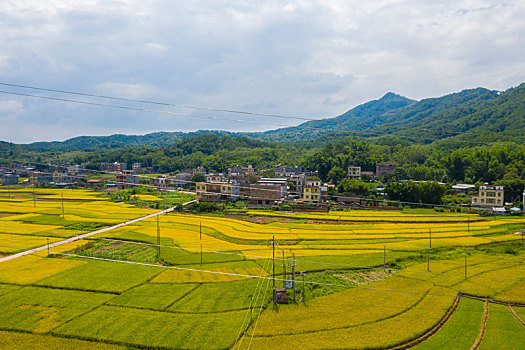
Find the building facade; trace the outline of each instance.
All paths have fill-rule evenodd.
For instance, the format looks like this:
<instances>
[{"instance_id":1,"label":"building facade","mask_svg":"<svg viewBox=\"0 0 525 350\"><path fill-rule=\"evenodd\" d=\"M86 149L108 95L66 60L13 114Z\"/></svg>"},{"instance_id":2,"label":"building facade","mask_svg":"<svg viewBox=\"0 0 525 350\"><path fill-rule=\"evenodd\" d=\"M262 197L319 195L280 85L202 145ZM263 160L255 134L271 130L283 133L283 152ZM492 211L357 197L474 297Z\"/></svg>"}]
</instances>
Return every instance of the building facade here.
<instances>
[{"instance_id":1,"label":"building facade","mask_svg":"<svg viewBox=\"0 0 525 350\"><path fill-rule=\"evenodd\" d=\"M351 165L348 167L347 176L348 178L359 179L361 178L361 167L359 166L355 166Z\"/></svg>"},{"instance_id":2,"label":"building facade","mask_svg":"<svg viewBox=\"0 0 525 350\"><path fill-rule=\"evenodd\" d=\"M41 186L41 185L53 182L53 175L49 173L43 172L31 172L30 175L30 184L33 186Z\"/></svg>"},{"instance_id":3,"label":"building facade","mask_svg":"<svg viewBox=\"0 0 525 350\"><path fill-rule=\"evenodd\" d=\"M378 177L382 177L388 174L393 174L395 169L395 165L391 163L377 163L376 166L376 176Z\"/></svg>"},{"instance_id":4,"label":"building facade","mask_svg":"<svg viewBox=\"0 0 525 350\"><path fill-rule=\"evenodd\" d=\"M102 162L101 164L101 168L103 171L112 172L122 172L126 170L127 170L127 164L125 163L120 163L116 162L112 163Z\"/></svg>"},{"instance_id":5,"label":"building facade","mask_svg":"<svg viewBox=\"0 0 525 350\"><path fill-rule=\"evenodd\" d=\"M327 187L323 185L320 179L306 179L303 194L303 200L306 202L316 203L323 202L327 201Z\"/></svg>"},{"instance_id":6,"label":"building facade","mask_svg":"<svg viewBox=\"0 0 525 350\"><path fill-rule=\"evenodd\" d=\"M472 198L471 205L475 207L479 207L494 208L500 207L500 208L504 206L504 186L498 185L481 185L479 188L479 192L477 195L473 195Z\"/></svg>"},{"instance_id":7,"label":"building facade","mask_svg":"<svg viewBox=\"0 0 525 350\"><path fill-rule=\"evenodd\" d=\"M1 182L2 186L17 185L19 182L19 175L15 174L3 174L1 177Z\"/></svg>"},{"instance_id":8,"label":"building facade","mask_svg":"<svg viewBox=\"0 0 525 350\"><path fill-rule=\"evenodd\" d=\"M139 176L134 174L134 170L125 170L121 172L116 174L116 180L117 188L120 190L129 188L137 186L139 183Z\"/></svg>"}]
</instances>

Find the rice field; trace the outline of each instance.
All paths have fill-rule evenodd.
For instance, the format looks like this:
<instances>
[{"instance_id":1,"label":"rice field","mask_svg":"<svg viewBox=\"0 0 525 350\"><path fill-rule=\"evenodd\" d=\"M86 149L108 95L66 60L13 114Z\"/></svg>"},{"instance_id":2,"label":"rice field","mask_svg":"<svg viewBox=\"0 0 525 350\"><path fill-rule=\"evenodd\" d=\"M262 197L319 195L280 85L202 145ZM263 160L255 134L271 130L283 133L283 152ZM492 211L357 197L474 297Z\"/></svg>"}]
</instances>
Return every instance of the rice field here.
<instances>
[{"instance_id":1,"label":"rice field","mask_svg":"<svg viewBox=\"0 0 525 350\"><path fill-rule=\"evenodd\" d=\"M113 349L136 348L189 349L267 349L287 347L356 349L393 347L413 342L417 349L470 348L479 337L486 299L512 304L516 314L525 317L525 286L525 251L516 232L525 226L525 219L518 217L487 218L471 214L437 213L430 210L390 212L356 210L324 213L287 213L258 210L234 211L223 217L172 213L154 217L51 249L49 257L46 250L0 263L0 348L68 348ZM34 194L26 190L0 191L0 257L8 255L144 216L154 211L111 202L92 191L37 189ZM479 340L482 348L522 349L525 328L505 305L489 303L484 336ZM272 272L275 267L277 287L283 287L283 269L291 274L293 261L295 255L296 301L274 307L272 301ZM271 242L275 234L276 264L273 268Z\"/></svg>"}]
</instances>

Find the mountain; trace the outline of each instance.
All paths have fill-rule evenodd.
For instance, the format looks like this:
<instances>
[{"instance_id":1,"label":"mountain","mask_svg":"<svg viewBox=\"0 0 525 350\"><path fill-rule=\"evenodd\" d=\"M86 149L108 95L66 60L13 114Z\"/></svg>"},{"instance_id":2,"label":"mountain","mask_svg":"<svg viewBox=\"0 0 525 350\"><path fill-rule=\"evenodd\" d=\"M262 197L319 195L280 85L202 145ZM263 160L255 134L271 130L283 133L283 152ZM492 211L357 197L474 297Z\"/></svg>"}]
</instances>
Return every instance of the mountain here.
<instances>
[{"instance_id":1,"label":"mountain","mask_svg":"<svg viewBox=\"0 0 525 350\"><path fill-rule=\"evenodd\" d=\"M461 142L489 142L508 141L525 142L525 83L502 92L480 88L470 89L436 98L429 98L417 101L389 92L379 99L359 105L337 117L307 122L295 127L282 128L261 133L242 133L212 130L203 130L189 133L179 132L160 132L142 135L80 136L61 142L38 142L26 145L0 144L0 149L12 150L14 146L30 151L68 151L109 149L140 146L169 146L180 140L197 136L211 134L234 137L244 136L265 141L281 142L286 141L303 141L307 144L321 143L351 136L359 136L373 139L387 135L418 143L428 143L441 140L449 140Z\"/></svg>"},{"instance_id":2,"label":"mountain","mask_svg":"<svg viewBox=\"0 0 525 350\"><path fill-rule=\"evenodd\" d=\"M379 99L362 104L352 109L337 117L315 121L310 121L302 124L296 127L283 128L264 132L262 138L274 141L294 141L304 139L312 139L327 133L334 132L356 130L361 130L373 127L372 124L376 124L375 118L395 111L415 103L417 101L389 92Z\"/></svg>"},{"instance_id":3,"label":"mountain","mask_svg":"<svg viewBox=\"0 0 525 350\"><path fill-rule=\"evenodd\" d=\"M172 145L176 142L184 139L209 134L215 134L221 136L230 136L237 134L232 132L224 131L203 130L189 133L179 132L158 132L142 135L128 135L118 134L107 136L81 136L69 139L61 142L57 141L49 142L37 142L25 145L22 145L26 150L42 152L53 151L74 151L81 150L86 151L102 149L114 149L124 147L151 146L151 147L166 146Z\"/></svg>"},{"instance_id":4,"label":"mountain","mask_svg":"<svg viewBox=\"0 0 525 350\"><path fill-rule=\"evenodd\" d=\"M502 92L480 88L470 89L436 98L431 98L415 101L389 92L380 99L360 105L337 117L304 123L299 126L268 131L259 137L267 140L282 141L312 140L320 137L332 139L352 135L366 137L377 137L389 135L405 138L413 142L428 143L443 139L486 142L491 141L523 141L525 129L525 83Z\"/></svg>"}]
</instances>

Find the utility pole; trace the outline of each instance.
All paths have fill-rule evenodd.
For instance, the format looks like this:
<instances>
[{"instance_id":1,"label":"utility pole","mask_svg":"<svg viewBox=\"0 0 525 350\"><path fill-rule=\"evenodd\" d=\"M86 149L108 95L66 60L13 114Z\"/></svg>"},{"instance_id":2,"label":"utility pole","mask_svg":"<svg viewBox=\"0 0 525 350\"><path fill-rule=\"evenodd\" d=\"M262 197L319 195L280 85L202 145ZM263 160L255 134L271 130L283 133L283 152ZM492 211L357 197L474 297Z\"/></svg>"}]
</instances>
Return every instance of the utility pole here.
<instances>
[{"instance_id":1,"label":"utility pole","mask_svg":"<svg viewBox=\"0 0 525 350\"><path fill-rule=\"evenodd\" d=\"M283 288L286 288L286 265L285 261L284 250L282 251L283 271Z\"/></svg>"},{"instance_id":2,"label":"utility pole","mask_svg":"<svg viewBox=\"0 0 525 350\"><path fill-rule=\"evenodd\" d=\"M34 207L36 207L36 199L35 190L33 187L33 197Z\"/></svg>"},{"instance_id":3,"label":"utility pole","mask_svg":"<svg viewBox=\"0 0 525 350\"><path fill-rule=\"evenodd\" d=\"M295 270L295 265L296 267L295 260L295 253L292 254L293 259L292 272L293 294L294 304L296 301L296 287Z\"/></svg>"},{"instance_id":4,"label":"utility pole","mask_svg":"<svg viewBox=\"0 0 525 350\"><path fill-rule=\"evenodd\" d=\"M302 277L302 286L301 297L300 301L306 302L305 301L305 283L304 279L305 271L301 271L300 274Z\"/></svg>"},{"instance_id":5,"label":"utility pole","mask_svg":"<svg viewBox=\"0 0 525 350\"><path fill-rule=\"evenodd\" d=\"M468 219L467 224L468 234L470 234L470 217L466 218Z\"/></svg>"},{"instance_id":6,"label":"utility pole","mask_svg":"<svg viewBox=\"0 0 525 350\"><path fill-rule=\"evenodd\" d=\"M47 255L49 258L50 253L49 248L49 238L47 238L47 249L48 253Z\"/></svg>"},{"instance_id":7,"label":"utility pole","mask_svg":"<svg viewBox=\"0 0 525 350\"><path fill-rule=\"evenodd\" d=\"M200 221L200 227L199 225L200 231L199 230L200 236L200 244L201 248L200 253L200 262L201 266L203 262L202 243L202 225Z\"/></svg>"},{"instance_id":8,"label":"utility pole","mask_svg":"<svg viewBox=\"0 0 525 350\"><path fill-rule=\"evenodd\" d=\"M465 275L464 277L466 281L467 278L467 258L465 255L464 262L464 275Z\"/></svg>"},{"instance_id":9,"label":"utility pole","mask_svg":"<svg viewBox=\"0 0 525 350\"><path fill-rule=\"evenodd\" d=\"M384 260L383 258L384 262L383 267L384 272L386 272L386 245L384 245Z\"/></svg>"},{"instance_id":10,"label":"utility pole","mask_svg":"<svg viewBox=\"0 0 525 350\"><path fill-rule=\"evenodd\" d=\"M427 271L430 272L429 255L430 257L430 247L427 251Z\"/></svg>"},{"instance_id":11,"label":"utility pole","mask_svg":"<svg viewBox=\"0 0 525 350\"><path fill-rule=\"evenodd\" d=\"M252 309L253 303L253 295L250 295L251 300L250 301L250 323L252 322L253 316L253 307Z\"/></svg>"},{"instance_id":12,"label":"utility pole","mask_svg":"<svg viewBox=\"0 0 525 350\"><path fill-rule=\"evenodd\" d=\"M272 246L272 259L273 277L272 279L273 283L273 308L276 309L275 288L275 234L271 234L273 235Z\"/></svg>"},{"instance_id":13,"label":"utility pole","mask_svg":"<svg viewBox=\"0 0 525 350\"><path fill-rule=\"evenodd\" d=\"M432 238L431 233L431 229L429 229L429 248L431 249L432 247L431 242Z\"/></svg>"},{"instance_id":14,"label":"utility pole","mask_svg":"<svg viewBox=\"0 0 525 350\"><path fill-rule=\"evenodd\" d=\"M159 216L161 215L157 215L157 259L160 259L160 233Z\"/></svg>"},{"instance_id":15,"label":"utility pole","mask_svg":"<svg viewBox=\"0 0 525 350\"><path fill-rule=\"evenodd\" d=\"M62 215L63 219L65 219L64 210L64 204L63 191L61 194L61 199Z\"/></svg>"}]
</instances>

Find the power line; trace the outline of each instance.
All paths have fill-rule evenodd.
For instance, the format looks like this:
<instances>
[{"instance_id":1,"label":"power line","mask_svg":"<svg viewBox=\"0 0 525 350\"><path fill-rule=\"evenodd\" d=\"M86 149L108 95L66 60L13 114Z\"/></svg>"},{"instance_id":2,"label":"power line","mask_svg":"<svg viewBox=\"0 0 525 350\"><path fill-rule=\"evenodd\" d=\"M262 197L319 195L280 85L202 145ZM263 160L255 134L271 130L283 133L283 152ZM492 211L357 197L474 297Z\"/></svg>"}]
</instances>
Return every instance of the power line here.
<instances>
[{"instance_id":1,"label":"power line","mask_svg":"<svg viewBox=\"0 0 525 350\"><path fill-rule=\"evenodd\" d=\"M173 112L169 111L155 110L137 107L133 107L116 105L112 105L100 103L58 98L46 96L34 95L21 93L9 92L1 90L0 89L0 93L14 95L58 101L103 107L127 110L134 111L155 113L197 118L240 122L244 123L266 125L271 126L288 127L292 127L295 125L289 125L265 122L262 122L245 120L229 118L212 116L206 116Z\"/></svg>"},{"instance_id":2,"label":"power line","mask_svg":"<svg viewBox=\"0 0 525 350\"><path fill-rule=\"evenodd\" d=\"M296 259L297 263L324 265L339 266L343 268L349 268L359 270L378 270L382 268L381 266L363 266L334 263L315 261ZM431 274L433 275L462 276L462 274L451 274L450 272L454 270L463 268L463 265L456 265L447 270L440 272L421 271L413 270L402 270L393 268L389 268L389 270L396 272L418 273L427 275ZM486 277L480 276L481 274L488 273L502 269L519 266L522 264L512 265L512 266L479 272L478 274L469 276L475 278L499 280L525 281L525 278ZM258 259L265 259L265 264L267 261L276 260L280 262L281 258L275 258L264 256L251 255L238 253L213 251L209 250L203 250L204 252L209 253L240 256ZM101 238L101 240L126 243L156 247L157 245L148 243L125 240L106 238ZM160 247L165 248L176 249L188 251L200 251L199 249L185 248L174 246L160 245ZM476 266L485 264L481 263L479 264L470 264ZM311 250L307 248L301 248L299 249Z\"/></svg>"},{"instance_id":3,"label":"power line","mask_svg":"<svg viewBox=\"0 0 525 350\"><path fill-rule=\"evenodd\" d=\"M133 111L145 112L178 116L215 120L230 121L250 124L254 124L287 128L296 126L294 125L246 120L222 117L197 115L193 114L189 114L167 111L147 109L146 108L112 105L100 103L74 100L61 98L4 91L0 90L0 93L28 97L72 103L73 103ZM318 128L330 132L337 132L347 134L355 134L355 136L361 136L365 135L378 137L385 136L390 136L402 139L415 140L420 140L463 143L483 145L487 143L482 142L463 140L451 140L444 138L429 137L410 135L393 135L386 132L381 133L379 132L354 130L331 129L320 126ZM415 129L425 131L432 131L434 130L410 127L406 127L391 125L379 125L378 128L383 127L406 129ZM362 125L358 123L335 121L323 121L328 122L341 124ZM438 130L434 131L444 133L452 133L446 131ZM305 128L304 130L314 130L317 128ZM452 132L455 133L462 134L462 132ZM311 120L318 121L316 118Z\"/></svg>"},{"instance_id":4,"label":"power line","mask_svg":"<svg viewBox=\"0 0 525 350\"><path fill-rule=\"evenodd\" d=\"M296 259L296 262L306 263L311 264L330 265L356 269L377 269L377 267L367 266L361 266L344 264L334 263L328 263L315 261L301 260ZM243 254L240 253L224 252L208 250L204 250L202 252L219 254L240 256L258 259L272 260L276 260L280 261L280 258L274 258L262 256ZM132 241L115 239L107 238L100 238L103 240L119 242L151 246L155 247L158 245L148 243ZM200 251L200 249L185 248L174 246L160 245L160 247L167 248L183 250L192 251ZM306 248L300 248L303 249L308 249Z\"/></svg>"},{"instance_id":5,"label":"power line","mask_svg":"<svg viewBox=\"0 0 525 350\"><path fill-rule=\"evenodd\" d=\"M211 107L198 106L170 103L147 100L118 97L98 94L94 94L65 90L39 87L24 85L0 82L0 85L42 91L52 92L105 99L158 105L182 108L213 111L227 113L243 114L248 115L270 117L285 119L309 121L317 121L329 123L354 125L358 126L379 127L386 127L402 129L416 129L430 131L437 131L442 133L455 134L460 134L463 132L455 131L448 131L425 128L415 128L405 127L397 125L362 123L324 119L309 118L305 117L288 116L277 114L271 114L227 109L223 109Z\"/></svg>"},{"instance_id":6,"label":"power line","mask_svg":"<svg viewBox=\"0 0 525 350\"><path fill-rule=\"evenodd\" d=\"M75 254L61 253L55 253L51 252L51 254L73 257L83 259L88 259L111 262L131 264L134 265L138 265L177 270L204 273L217 274L235 277L252 278L270 280L274 280L280 282L286 281L285 279L261 276L218 271L187 268L179 267L175 266L163 265L130 261L105 258L101 258L89 256L84 256ZM412 291L404 291L392 289L375 288L369 287L341 284L309 281L305 281L304 284L349 288L371 290L387 292L393 292L409 294L416 294L440 296L451 297L457 297L457 295L434 293L427 293Z\"/></svg>"}]
</instances>

